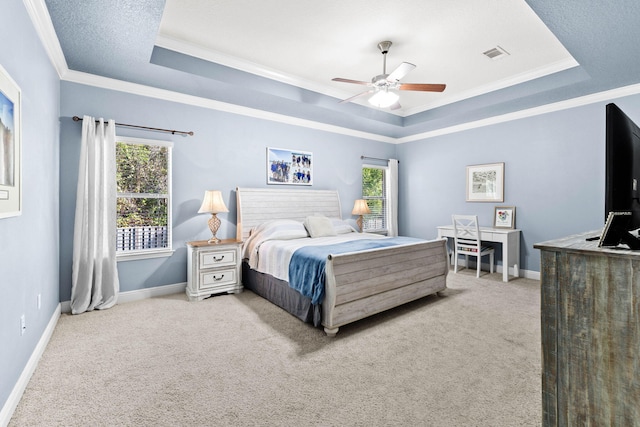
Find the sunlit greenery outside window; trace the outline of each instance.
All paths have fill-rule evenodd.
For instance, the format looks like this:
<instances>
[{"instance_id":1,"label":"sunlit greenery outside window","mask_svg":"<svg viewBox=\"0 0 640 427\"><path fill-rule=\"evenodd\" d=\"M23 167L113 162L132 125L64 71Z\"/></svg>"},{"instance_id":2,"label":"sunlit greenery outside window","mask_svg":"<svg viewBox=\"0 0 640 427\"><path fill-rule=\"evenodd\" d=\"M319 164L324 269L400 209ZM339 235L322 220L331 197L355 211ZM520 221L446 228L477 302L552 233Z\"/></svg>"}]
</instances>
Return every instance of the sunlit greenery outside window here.
<instances>
[{"instance_id":1,"label":"sunlit greenery outside window","mask_svg":"<svg viewBox=\"0 0 640 427\"><path fill-rule=\"evenodd\" d=\"M387 167L365 165L362 169L362 198L366 200L368 206L371 212L370 214L364 215L363 226L363 231L372 232L383 233L387 231L387 180Z\"/></svg>"},{"instance_id":2,"label":"sunlit greenery outside window","mask_svg":"<svg viewBox=\"0 0 640 427\"><path fill-rule=\"evenodd\" d=\"M118 255L137 254L171 250L171 157L172 147L171 142L133 138L117 137L116 144L117 219L117 230L116 251Z\"/></svg>"}]
</instances>

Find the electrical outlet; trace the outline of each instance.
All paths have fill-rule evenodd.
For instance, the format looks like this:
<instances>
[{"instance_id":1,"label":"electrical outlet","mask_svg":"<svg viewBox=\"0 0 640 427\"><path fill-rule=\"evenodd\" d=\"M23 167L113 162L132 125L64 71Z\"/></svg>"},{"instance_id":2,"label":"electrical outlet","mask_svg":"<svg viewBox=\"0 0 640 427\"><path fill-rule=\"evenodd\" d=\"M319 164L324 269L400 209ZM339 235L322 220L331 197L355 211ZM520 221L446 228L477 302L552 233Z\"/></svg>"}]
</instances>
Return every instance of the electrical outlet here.
<instances>
[{"instance_id":1,"label":"electrical outlet","mask_svg":"<svg viewBox=\"0 0 640 427\"><path fill-rule=\"evenodd\" d=\"M20 319L21 325L21 335L25 335L24 334L26 330L26 322L25 315L23 314Z\"/></svg>"},{"instance_id":2,"label":"electrical outlet","mask_svg":"<svg viewBox=\"0 0 640 427\"><path fill-rule=\"evenodd\" d=\"M40 310L41 308L41 296L40 292L37 296L37 309Z\"/></svg>"}]
</instances>

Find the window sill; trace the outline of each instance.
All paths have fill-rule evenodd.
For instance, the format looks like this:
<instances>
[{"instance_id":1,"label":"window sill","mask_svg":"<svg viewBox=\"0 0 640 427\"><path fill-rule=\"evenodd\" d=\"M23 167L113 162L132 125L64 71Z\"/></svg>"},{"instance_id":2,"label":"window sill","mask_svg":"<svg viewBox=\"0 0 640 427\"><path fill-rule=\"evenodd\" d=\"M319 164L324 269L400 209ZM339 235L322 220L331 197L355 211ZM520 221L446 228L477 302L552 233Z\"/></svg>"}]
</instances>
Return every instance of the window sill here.
<instances>
[{"instance_id":1,"label":"window sill","mask_svg":"<svg viewBox=\"0 0 640 427\"><path fill-rule=\"evenodd\" d=\"M131 252L117 253L116 258L117 262L131 261L136 260L148 259L157 258L168 257L172 256L175 251L171 249L162 249L160 250L132 251Z\"/></svg>"}]
</instances>

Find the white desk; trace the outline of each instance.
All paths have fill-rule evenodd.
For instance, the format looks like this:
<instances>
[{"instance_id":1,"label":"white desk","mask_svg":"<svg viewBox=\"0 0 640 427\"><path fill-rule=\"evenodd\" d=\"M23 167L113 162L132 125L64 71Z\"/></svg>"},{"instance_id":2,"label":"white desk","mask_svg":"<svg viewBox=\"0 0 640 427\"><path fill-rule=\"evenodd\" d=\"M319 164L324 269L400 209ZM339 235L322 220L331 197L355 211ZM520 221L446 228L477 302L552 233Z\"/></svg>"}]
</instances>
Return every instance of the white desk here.
<instances>
[{"instance_id":1,"label":"white desk","mask_svg":"<svg viewBox=\"0 0 640 427\"><path fill-rule=\"evenodd\" d=\"M520 229L510 229L487 227L480 227L480 240L490 242L497 242L502 244L503 281L508 283L509 275L509 267L513 267L513 273L515 277L519 277L520 241ZM443 226L438 226L438 238L454 238L454 229L453 225L447 225Z\"/></svg>"}]
</instances>

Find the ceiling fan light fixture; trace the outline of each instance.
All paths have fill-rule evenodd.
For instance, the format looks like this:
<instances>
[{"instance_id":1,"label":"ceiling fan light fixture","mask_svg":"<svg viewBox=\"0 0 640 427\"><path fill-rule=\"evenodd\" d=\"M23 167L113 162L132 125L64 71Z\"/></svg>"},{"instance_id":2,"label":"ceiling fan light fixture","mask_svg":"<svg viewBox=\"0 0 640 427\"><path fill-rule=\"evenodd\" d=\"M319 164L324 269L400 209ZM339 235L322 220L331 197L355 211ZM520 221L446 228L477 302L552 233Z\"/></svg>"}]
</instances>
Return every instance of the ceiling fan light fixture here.
<instances>
[{"instance_id":1,"label":"ceiling fan light fixture","mask_svg":"<svg viewBox=\"0 0 640 427\"><path fill-rule=\"evenodd\" d=\"M386 90L380 90L378 91L368 99L369 103L379 108L387 108L395 104L399 100L399 96L397 93Z\"/></svg>"}]
</instances>

